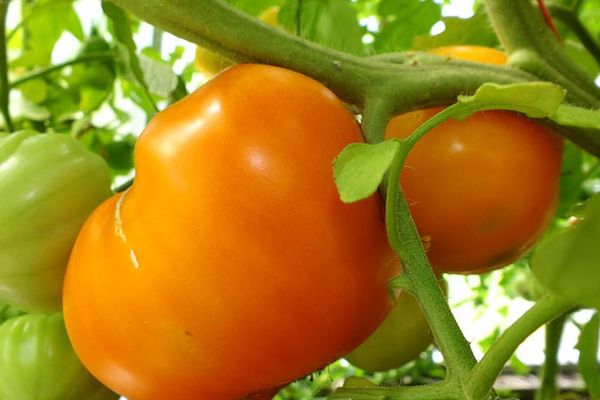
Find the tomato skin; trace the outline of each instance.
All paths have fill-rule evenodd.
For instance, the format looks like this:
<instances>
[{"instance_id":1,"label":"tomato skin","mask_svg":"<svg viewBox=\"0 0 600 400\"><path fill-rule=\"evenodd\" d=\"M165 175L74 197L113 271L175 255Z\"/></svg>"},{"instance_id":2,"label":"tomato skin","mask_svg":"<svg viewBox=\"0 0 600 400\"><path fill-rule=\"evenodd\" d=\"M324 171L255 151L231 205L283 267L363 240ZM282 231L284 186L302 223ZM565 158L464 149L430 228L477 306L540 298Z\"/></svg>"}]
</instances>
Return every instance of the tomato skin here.
<instances>
[{"instance_id":1,"label":"tomato skin","mask_svg":"<svg viewBox=\"0 0 600 400\"><path fill-rule=\"evenodd\" d=\"M344 358L355 366L369 372L378 372L400 367L410 361L415 359L433 343L433 337L427 321L416 298L408 292L402 291L395 301L394 305L386 318L371 336Z\"/></svg>"},{"instance_id":2,"label":"tomato skin","mask_svg":"<svg viewBox=\"0 0 600 400\"><path fill-rule=\"evenodd\" d=\"M58 313L53 315L35 314L27 314L9 319L0 325L0 397L4 400L104 400L116 399L120 397L103 386L87 372L75 354L67 336L62 315Z\"/></svg>"},{"instance_id":3,"label":"tomato skin","mask_svg":"<svg viewBox=\"0 0 600 400\"><path fill-rule=\"evenodd\" d=\"M552 219L557 201L562 152L562 141L558 135L536 122L514 113L501 111L487 111L475 114L463 121L448 120L432 130L416 144L407 159L401 178L401 184L419 232L428 246L428 256L434 271L459 273L482 272L504 266L520 258L535 242ZM417 127L441 109L436 108L411 112L393 118L387 128L386 137L405 138ZM478 49L471 60L483 61L482 50ZM498 60L495 50L490 49L493 60ZM462 58L463 49L455 55Z\"/></svg>"},{"instance_id":4,"label":"tomato skin","mask_svg":"<svg viewBox=\"0 0 600 400\"><path fill-rule=\"evenodd\" d=\"M212 399L234 399L280 386L305 375L348 353L369 335L384 318L390 306L386 288L388 279L397 273L398 264L387 242L380 199L376 196L348 206L340 202L332 177L332 160L347 144L362 140L357 122L331 92L314 80L294 72L271 66L239 65L226 70L190 96L157 115L141 135L135 149L136 179L129 192L111 198L96 210L81 231L70 259L64 287L64 311L68 331L80 359L96 377L114 390L134 400L207 398Z\"/></svg>"},{"instance_id":5,"label":"tomato skin","mask_svg":"<svg viewBox=\"0 0 600 400\"><path fill-rule=\"evenodd\" d=\"M450 46L440 47L428 50L429 52L445 57L471 61L484 63L501 65L506 63L508 59L507 54L501 51L489 47L472 45L458 45L456 46Z\"/></svg>"},{"instance_id":6,"label":"tomato skin","mask_svg":"<svg viewBox=\"0 0 600 400\"><path fill-rule=\"evenodd\" d=\"M55 312L61 310L62 283L70 252L78 232L85 220L96 206L111 195L110 186L111 179L108 165L101 157L88 151L71 136L60 134L41 134L31 131L23 131L0 137L0 193L4 194L0 206L0 299L21 309L34 312Z\"/></svg>"}]
</instances>

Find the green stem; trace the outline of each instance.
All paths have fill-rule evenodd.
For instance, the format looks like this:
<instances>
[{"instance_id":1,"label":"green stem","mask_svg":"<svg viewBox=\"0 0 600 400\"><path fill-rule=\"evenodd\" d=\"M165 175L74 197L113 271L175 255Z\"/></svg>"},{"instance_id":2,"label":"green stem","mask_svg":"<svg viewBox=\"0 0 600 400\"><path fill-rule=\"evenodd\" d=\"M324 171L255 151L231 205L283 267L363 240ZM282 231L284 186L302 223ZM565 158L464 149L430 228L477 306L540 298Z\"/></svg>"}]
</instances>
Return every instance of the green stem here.
<instances>
[{"instance_id":1,"label":"green stem","mask_svg":"<svg viewBox=\"0 0 600 400\"><path fill-rule=\"evenodd\" d=\"M576 13L575 10L556 4L552 4L547 6L553 16L567 25L572 32L576 35L581 43L588 51L591 54L598 64L600 64L600 47L596 41L586 28L581 22Z\"/></svg>"},{"instance_id":2,"label":"green stem","mask_svg":"<svg viewBox=\"0 0 600 400\"><path fill-rule=\"evenodd\" d=\"M512 55L508 62L535 75L542 79L558 83L566 89L573 96L570 101L585 107L594 108L600 105L600 89L594 83L595 76L589 74L570 59L564 48L556 39L547 25L542 15L530 1L516 0L508 2L504 0L484 0L494 28L506 50Z\"/></svg>"},{"instance_id":3,"label":"green stem","mask_svg":"<svg viewBox=\"0 0 600 400\"><path fill-rule=\"evenodd\" d=\"M464 336L449 307L436 277L431 268L408 206L400 187L400 174L408 149L405 142L401 142L404 147L396 156L390 169L388 180L386 206L386 223L390 244L402 260L404 272L412 285L433 333L437 345L444 357L448 372L447 379L463 382L468 373L475 366L476 361L468 342Z\"/></svg>"},{"instance_id":4,"label":"green stem","mask_svg":"<svg viewBox=\"0 0 600 400\"><path fill-rule=\"evenodd\" d=\"M352 400L447 400L464 400L459 386L447 381L438 383L418 386L388 387L343 387L338 389L332 394L328 396L328 399Z\"/></svg>"},{"instance_id":5,"label":"green stem","mask_svg":"<svg viewBox=\"0 0 600 400\"><path fill-rule=\"evenodd\" d=\"M7 53L6 30L6 19L10 0L0 0L0 111L2 114L4 120L5 128L10 132L14 131L14 126L9 111L10 91L10 87L8 83L8 70Z\"/></svg>"},{"instance_id":6,"label":"green stem","mask_svg":"<svg viewBox=\"0 0 600 400\"><path fill-rule=\"evenodd\" d=\"M91 53L77 57L77 58L46 68L31 72L24 76L11 82L10 87L14 88L27 82L35 79L40 78L64 68L73 65L87 62L114 58L116 53L113 51L104 51L106 52Z\"/></svg>"},{"instance_id":7,"label":"green stem","mask_svg":"<svg viewBox=\"0 0 600 400\"><path fill-rule=\"evenodd\" d=\"M365 100L377 93L394 100L394 113L411 109L453 103L459 93L471 92L484 83L490 81L505 83L535 80L533 76L514 69L477 63L457 63L404 65L368 59L341 52L301 39L282 30L271 27L219 0L204 0L200 2L192 0L110 0L148 22L187 40L200 44L239 62L260 62L289 68L313 77L326 85L345 101L363 107Z\"/></svg>"},{"instance_id":8,"label":"green stem","mask_svg":"<svg viewBox=\"0 0 600 400\"><path fill-rule=\"evenodd\" d=\"M153 28L152 43L152 48L160 55L162 52L162 47L163 31L160 29L156 27Z\"/></svg>"},{"instance_id":9,"label":"green stem","mask_svg":"<svg viewBox=\"0 0 600 400\"><path fill-rule=\"evenodd\" d=\"M535 400L555 400L557 397L556 376L559 370L559 366L557 357L567 313L565 313L551 321L546 325L545 336L545 359L543 367L541 371L541 385L535 396Z\"/></svg>"},{"instance_id":10,"label":"green stem","mask_svg":"<svg viewBox=\"0 0 600 400\"><path fill-rule=\"evenodd\" d=\"M385 131L390 118L393 114L393 103L381 96L376 97L371 99L367 99L365 103L365 108L362 117L361 125L366 143L377 143L383 141L385 137Z\"/></svg>"},{"instance_id":11,"label":"green stem","mask_svg":"<svg viewBox=\"0 0 600 400\"><path fill-rule=\"evenodd\" d=\"M430 63L426 58L405 63L399 63L381 58L358 57L321 46L262 23L221 0L109 0L154 25L192 42L200 44L239 62L257 62L281 66L306 74L325 84L343 100L360 108L364 106L366 101L379 95L389 99L393 104L392 112L396 114L423 108L451 104L459 94L471 93L485 82L512 83L543 79L553 81L567 88L567 101L576 104L592 106L599 102L597 97L573 83L556 71L544 65L537 77L514 68L461 61L440 62L438 58ZM571 140L589 152L600 155L600 136L597 131L569 130ZM528 3L524 0L514 1L509 4L504 0L487 0L507 15L515 4ZM507 38L512 34L509 26L501 30ZM538 10L529 8L524 11L539 14ZM542 18L540 24L547 31ZM557 46L552 35L553 46ZM521 18L527 20L527 14ZM553 74L546 73L549 69Z\"/></svg>"},{"instance_id":12,"label":"green stem","mask_svg":"<svg viewBox=\"0 0 600 400\"><path fill-rule=\"evenodd\" d=\"M468 399L476 399L483 398L493 384L499 374L506 363L514 353L520 344L529 336L543 325L569 310L573 305L553 295L547 295L541 299L535 304L520 318L506 330L490 348L471 372L465 388Z\"/></svg>"}]
</instances>

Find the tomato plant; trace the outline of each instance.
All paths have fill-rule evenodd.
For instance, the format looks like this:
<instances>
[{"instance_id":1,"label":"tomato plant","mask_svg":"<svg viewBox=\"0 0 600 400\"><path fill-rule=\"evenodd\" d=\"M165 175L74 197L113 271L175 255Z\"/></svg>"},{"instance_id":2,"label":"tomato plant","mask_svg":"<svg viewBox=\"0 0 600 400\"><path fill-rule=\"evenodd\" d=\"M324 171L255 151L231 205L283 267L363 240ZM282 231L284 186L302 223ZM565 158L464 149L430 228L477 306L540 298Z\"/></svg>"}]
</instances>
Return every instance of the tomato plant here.
<instances>
[{"instance_id":1,"label":"tomato plant","mask_svg":"<svg viewBox=\"0 0 600 400\"><path fill-rule=\"evenodd\" d=\"M539 123L513 113L502 111L485 111L473 115L462 121L448 120L433 129L420 140L408 156L401 178L401 182L419 233L423 237L432 267L438 272L481 272L504 266L520 258L536 241L552 219L557 202L561 163L562 142L559 136ZM441 109L433 108L407 113L393 118L388 125L386 136L404 138ZM493 49L460 46L455 48L443 48L433 51L441 55L469 59L473 61L498 63L506 60L503 54Z\"/></svg>"},{"instance_id":2,"label":"tomato plant","mask_svg":"<svg viewBox=\"0 0 600 400\"><path fill-rule=\"evenodd\" d=\"M433 343L433 338L428 324L418 302L410 293L403 290L395 300L393 307L385 319L371 336L349 354L344 357L352 364L366 371L372 372L383 371L399 367L416 358Z\"/></svg>"},{"instance_id":3,"label":"tomato plant","mask_svg":"<svg viewBox=\"0 0 600 400\"><path fill-rule=\"evenodd\" d=\"M4 400L22 400L26 399L47 400L102 400L117 399L119 396L107 389L89 374L75 354L67 336L62 315L58 313L49 315L37 314L27 314L11 318L0 324L0 397Z\"/></svg>"},{"instance_id":4,"label":"tomato plant","mask_svg":"<svg viewBox=\"0 0 600 400\"><path fill-rule=\"evenodd\" d=\"M201 46L196 46L195 51L194 65L197 71L208 77L211 77L217 74L226 68L233 66L234 62L220 54ZM271 6L263 11L259 16L260 20L269 25L275 27L279 27L278 15L280 10L278 6Z\"/></svg>"},{"instance_id":5,"label":"tomato plant","mask_svg":"<svg viewBox=\"0 0 600 400\"><path fill-rule=\"evenodd\" d=\"M66 282L64 310L74 346L94 375L132 400L157 399L339 399L484 400L494 397L493 384L524 339L546 323L546 357L539 400L559 397L555 378L560 332L574 307L598 308L598 203L592 198L599 192L600 114L600 50L596 0L480 1L469 18L447 16L454 0L106 0L99 2L9 0L0 2L0 150L21 137L25 128L78 141L107 160L118 194L99 207L83 229L72 255ZM65 261L85 215L73 203L85 199L95 173L82 168L68 168L56 175L73 177L75 170L88 181L60 179L56 190L47 174L62 164L62 156L39 170L33 167L62 144L50 141L21 158L22 169L0 158L0 298L33 310L58 311L63 263L45 280L46 239L48 228L67 227L74 210L81 218L63 252ZM434 341L444 361L438 366L432 354L384 373L369 374L341 361L315 371L359 345L382 322L398 318L385 290L413 292L430 326L416 337ZM466 303L443 295L436 272L482 272L517 259L520 271L530 266L543 286L528 310L504 331L499 321L491 336L464 335L452 308L471 305L507 317L490 299L506 293L517 267L463 280L482 288ZM579 369L592 397L599 391L597 315L581 331ZM198 44L220 52L234 63L255 62L231 68L186 98L211 72L199 78L192 53ZM367 353L406 359L406 347L398 335ZM41 188L52 207L45 210L27 202ZM558 200L556 194L562 143L567 138ZM264 24L268 10L277 10L277 30ZM386 126L401 126L399 136L385 138ZM535 242L552 218L551 229L539 244ZM54 369L48 366L38 379L53 378ZM37 298L55 289L53 303ZM402 320L403 326L425 320L420 316ZM485 352L476 359L472 349L478 342ZM108 180L96 203L109 196ZM17 316L2 308L0 320ZM575 215L579 224L562 230ZM39 259L30 269L22 260ZM107 172L103 162L90 169ZM7 351L20 348L12 340ZM19 276L19 287L8 284Z\"/></svg>"},{"instance_id":6,"label":"tomato plant","mask_svg":"<svg viewBox=\"0 0 600 400\"><path fill-rule=\"evenodd\" d=\"M70 252L76 236L87 217L96 206L110 195L110 175L108 167L102 158L86 149L70 136L58 134L40 134L30 131L23 131L0 138L0 193L6 193L0 205L0 298L18 308L30 311L60 311L62 283Z\"/></svg>"},{"instance_id":7,"label":"tomato plant","mask_svg":"<svg viewBox=\"0 0 600 400\"><path fill-rule=\"evenodd\" d=\"M331 161L345 145L362 140L356 120L336 97L320 83L294 72L270 66L240 65L228 69L189 97L156 115L139 139L135 151L137 174L132 188L102 203L87 222L79 235L69 263L64 288L64 314L69 335L79 356L94 375L117 392L134 399L191 398L229 399L274 388L307 374L344 355L365 339L384 318L390 306L386 289L387 280L397 272L398 264L386 241L381 204L377 195L351 206L340 202L332 178ZM147 349L152 347L153 357L148 358Z\"/></svg>"}]
</instances>

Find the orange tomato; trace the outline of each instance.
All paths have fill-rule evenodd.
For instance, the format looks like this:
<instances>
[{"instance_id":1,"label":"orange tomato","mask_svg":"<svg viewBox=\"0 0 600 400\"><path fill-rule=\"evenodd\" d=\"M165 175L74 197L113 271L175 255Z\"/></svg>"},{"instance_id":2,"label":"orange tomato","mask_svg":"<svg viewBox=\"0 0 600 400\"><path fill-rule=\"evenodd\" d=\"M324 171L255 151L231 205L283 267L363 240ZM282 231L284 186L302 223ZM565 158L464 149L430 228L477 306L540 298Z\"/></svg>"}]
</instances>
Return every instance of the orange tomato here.
<instances>
[{"instance_id":1,"label":"orange tomato","mask_svg":"<svg viewBox=\"0 0 600 400\"><path fill-rule=\"evenodd\" d=\"M515 113L500 111L487 111L475 114L463 121L448 120L432 130L415 145L407 159L401 178L401 184L419 232L427 244L429 261L436 272L455 272L459 273L480 272L504 266L520 258L535 242L551 220L557 200L563 141L554 133L540 124ZM387 128L386 137L406 137L421 124L440 110L440 108L415 111L393 118ZM468 48L462 47L433 50L438 54L478 61L500 62L506 59L501 52L480 47Z\"/></svg>"},{"instance_id":2,"label":"orange tomato","mask_svg":"<svg viewBox=\"0 0 600 400\"><path fill-rule=\"evenodd\" d=\"M445 57L464 60L492 64L497 64L501 65L506 63L508 59L507 53L488 47L471 45L457 45L455 46L449 46L430 49L429 52Z\"/></svg>"},{"instance_id":3,"label":"orange tomato","mask_svg":"<svg viewBox=\"0 0 600 400\"><path fill-rule=\"evenodd\" d=\"M377 195L352 205L340 202L332 176L332 160L348 143L361 141L361 133L354 118L332 92L314 80L286 69L257 65L235 65L189 96L158 114L141 135L135 149L136 179L129 191L113 196L93 213L79 235L69 263L64 289L64 315L70 338L84 365L103 383L132 400L235 399L266 392L305 375L348 353L374 331L391 307L386 290L387 280L397 273L398 264L386 240L381 202Z\"/></svg>"}]
</instances>

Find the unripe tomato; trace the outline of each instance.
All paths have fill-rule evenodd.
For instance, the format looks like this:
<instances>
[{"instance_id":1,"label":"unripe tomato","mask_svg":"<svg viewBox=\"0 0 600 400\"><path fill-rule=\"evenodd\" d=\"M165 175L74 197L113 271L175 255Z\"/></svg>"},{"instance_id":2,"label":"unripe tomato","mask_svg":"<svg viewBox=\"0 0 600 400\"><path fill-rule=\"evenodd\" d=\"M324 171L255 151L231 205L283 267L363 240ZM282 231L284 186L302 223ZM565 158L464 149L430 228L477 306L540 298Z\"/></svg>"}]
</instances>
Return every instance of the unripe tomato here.
<instances>
[{"instance_id":1,"label":"unripe tomato","mask_svg":"<svg viewBox=\"0 0 600 400\"><path fill-rule=\"evenodd\" d=\"M0 399L5 400L109 400L120 398L101 384L85 369L75 354L66 333L62 313L49 315L37 314L28 314L9 319L0 325Z\"/></svg>"},{"instance_id":2,"label":"unripe tomato","mask_svg":"<svg viewBox=\"0 0 600 400\"><path fill-rule=\"evenodd\" d=\"M487 111L475 114L463 121L448 120L432 130L418 142L408 156L401 178L401 183L418 230L428 245L428 257L435 272L480 272L504 266L520 258L534 243L551 220L556 206L561 165L562 141L559 136L540 124L515 113L502 111ZM393 118L387 128L386 137L406 137L421 124L440 110L436 108L416 111ZM436 51L442 54L481 61L497 62L504 59L496 50L477 47L470 50L460 46L454 55L452 48Z\"/></svg>"},{"instance_id":3,"label":"unripe tomato","mask_svg":"<svg viewBox=\"0 0 600 400\"><path fill-rule=\"evenodd\" d=\"M71 256L64 287L64 312L68 331L80 359L97 378L116 391L135 400L173 399L235 399L277 387L305 375L348 353L368 336L384 318L390 306L386 288L388 279L397 273L398 263L387 242L380 199L377 195L355 204L342 204L333 181L332 160L348 144L362 139L355 119L333 93L319 83L301 74L272 66L238 65L225 71L191 95L158 114L142 134L135 147L136 178L129 191L112 197L95 211L81 231Z\"/></svg>"},{"instance_id":4,"label":"unripe tomato","mask_svg":"<svg viewBox=\"0 0 600 400\"><path fill-rule=\"evenodd\" d=\"M107 164L101 157L87 150L76 140L68 135L58 134L40 134L30 131L20 131L0 138L0 192L2 196L0 203L0 299L21 309L37 312L52 312L61 310L62 285L69 255L79 230L93 209L110 196L110 172Z\"/></svg>"},{"instance_id":5,"label":"unripe tomato","mask_svg":"<svg viewBox=\"0 0 600 400\"><path fill-rule=\"evenodd\" d=\"M404 290L396 299L393 307L386 318L371 336L344 358L355 366L369 372L378 372L400 367L410 361L415 359L433 343L433 337L427 321L416 298Z\"/></svg>"}]
</instances>

